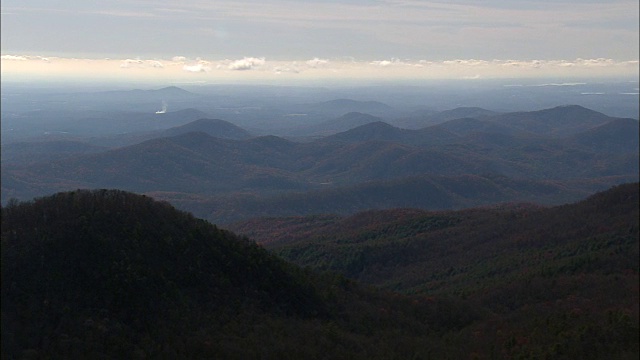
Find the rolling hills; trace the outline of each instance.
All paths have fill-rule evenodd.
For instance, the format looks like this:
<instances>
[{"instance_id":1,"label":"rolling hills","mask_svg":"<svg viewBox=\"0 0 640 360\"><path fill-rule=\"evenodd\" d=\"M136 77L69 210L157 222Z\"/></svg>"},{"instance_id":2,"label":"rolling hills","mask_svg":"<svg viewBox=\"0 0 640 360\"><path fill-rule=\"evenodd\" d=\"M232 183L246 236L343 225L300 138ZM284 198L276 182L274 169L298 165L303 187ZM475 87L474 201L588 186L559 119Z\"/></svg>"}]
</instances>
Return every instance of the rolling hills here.
<instances>
[{"instance_id":1,"label":"rolling hills","mask_svg":"<svg viewBox=\"0 0 640 360\"><path fill-rule=\"evenodd\" d=\"M233 231L246 235L301 266L310 266L325 270L337 271L357 280L408 292L425 292L454 291L456 285L453 278L437 279L435 287L426 286L422 273L430 277L448 264L467 264L454 275L456 281L467 282L467 289L475 280L464 273L475 272L474 267L486 267L496 271L496 266L488 266L487 262L498 261L507 273L515 269L532 271L543 262L545 249L558 245L580 248L584 253L568 251L553 257L570 264L574 257L595 257L590 260L611 262L623 267L633 265L633 252L637 251L638 205L638 182L618 186L603 193L599 193L577 203L548 208L530 204L510 204L453 211L430 211L411 209L370 210L352 215L314 215L307 217L260 218L229 225ZM604 247L619 245L626 248L613 253L599 250ZM508 263L523 261L523 256L528 257L526 266ZM604 239L615 238L622 242L598 243ZM414 285L410 280L409 273L416 277ZM516 253L532 251L528 256ZM627 260L616 259L617 254ZM595 270L603 267L594 265Z\"/></svg>"},{"instance_id":2,"label":"rolling hills","mask_svg":"<svg viewBox=\"0 0 640 360\"><path fill-rule=\"evenodd\" d=\"M638 357L638 183L616 187L575 204L550 208L516 205L448 212L427 212L420 210L371 211L347 217L327 216L265 220L244 224L243 232L252 227L255 238L282 256L318 269L325 268L413 295L377 291L333 274L321 274L289 264L248 240L150 198L117 190L73 191L21 203L13 201L2 209L2 357L159 358L310 358L395 359L418 358L541 358L628 359Z\"/></svg>"},{"instance_id":3,"label":"rolling hills","mask_svg":"<svg viewBox=\"0 0 640 360\"><path fill-rule=\"evenodd\" d=\"M427 296L464 299L491 313L462 332L482 342L511 338L512 344L491 358L509 358L513 356L563 358L579 357L604 358L609 356L632 359L638 351L639 251L639 183L618 186L577 203L548 208L519 204L454 211L437 212L408 209L364 212L349 216L334 215L255 219L229 226L235 231L249 236L284 258L311 269L337 272L358 281L405 293ZM599 341L611 341L619 355L608 354ZM615 323L617 329L607 335L604 329ZM567 355L575 350L583 354Z\"/></svg>"}]
</instances>

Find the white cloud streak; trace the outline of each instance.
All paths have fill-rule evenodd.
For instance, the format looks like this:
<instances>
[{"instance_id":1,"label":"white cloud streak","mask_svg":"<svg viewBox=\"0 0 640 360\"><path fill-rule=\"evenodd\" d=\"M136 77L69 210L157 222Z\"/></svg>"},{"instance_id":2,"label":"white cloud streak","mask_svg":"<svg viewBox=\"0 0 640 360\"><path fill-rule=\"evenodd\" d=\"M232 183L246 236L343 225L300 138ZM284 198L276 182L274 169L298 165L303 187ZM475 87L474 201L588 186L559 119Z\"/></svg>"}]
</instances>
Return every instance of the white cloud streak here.
<instances>
[{"instance_id":1,"label":"white cloud streak","mask_svg":"<svg viewBox=\"0 0 640 360\"><path fill-rule=\"evenodd\" d=\"M28 74L33 77L63 76L85 78L97 77L129 79L136 76L159 81L166 79L182 80L191 79L218 81L253 80L285 79L298 80L310 79L321 80L376 80L482 79L503 78L556 78L560 79L614 77L638 77L639 60L617 61L610 58L542 60L525 60L509 59L505 60L459 59L437 61L390 58L372 61L360 61L353 59L315 59L301 61L293 60L267 60L257 57L247 57L236 60L218 60L198 58L192 60L182 55L167 59L94 59L52 58L14 54L5 54L0 57L3 75ZM564 80L556 83L572 83Z\"/></svg>"},{"instance_id":2,"label":"white cloud streak","mask_svg":"<svg viewBox=\"0 0 640 360\"><path fill-rule=\"evenodd\" d=\"M314 68L315 68L327 65L329 62L329 60L324 59L320 59L316 57L316 58L306 61L306 64L311 67Z\"/></svg>"},{"instance_id":3,"label":"white cloud streak","mask_svg":"<svg viewBox=\"0 0 640 360\"><path fill-rule=\"evenodd\" d=\"M132 67L139 68L164 68L163 63L157 60L151 60L131 59L124 59L120 64L120 68L134 68Z\"/></svg>"},{"instance_id":4,"label":"white cloud streak","mask_svg":"<svg viewBox=\"0 0 640 360\"><path fill-rule=\"evenodd\" d=\"M5 61L27 61L28 59L28 58L24 56L8 55L2 55L1 57L0 55L0 60Z\"/></svg>"}]
</instances>

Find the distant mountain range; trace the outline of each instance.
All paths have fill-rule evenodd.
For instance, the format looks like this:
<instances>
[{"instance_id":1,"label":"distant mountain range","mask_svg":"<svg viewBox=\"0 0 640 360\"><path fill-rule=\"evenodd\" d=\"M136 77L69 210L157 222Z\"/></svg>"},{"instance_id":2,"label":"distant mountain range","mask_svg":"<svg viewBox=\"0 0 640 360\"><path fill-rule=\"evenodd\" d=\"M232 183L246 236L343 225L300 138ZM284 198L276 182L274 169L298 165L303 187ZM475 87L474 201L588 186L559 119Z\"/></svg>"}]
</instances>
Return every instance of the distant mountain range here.
<instances>
[{"instance_id":1,"label":"distant mountain range","mask_svg":"<svg viewBox=\"0 0 640 360\"><path fill-rule=\"evenodd\" d=\"M291 131L292 134L301 134L305 136L315 136L320 137L334 134L349 130L359 126L365 125L370 123L383 121L382 118L368 114L359 112L349 112L337 118L326 121L318 124L306 125L302 125Z\"/></svg>"},{"instance_id":2,"label":"distant mountain range","mask_svg":"<svg viewBox=\"0 0 640 360\"><path fill-rule=\"evenodd\" d=\"M335 116L340 116L349 113L355 112L366 113L374 115L381 115L393 113L396 111L391 106L377 101L360 101L349 99L338 99L329 101L306 105L305 108L309 110L323 113Z\"/></svg>"},{"instance_id":3,"label":"distant mountain range","mask_svg":"<svg viewBox=\"0 0 640 360\"><path fill-rule=\"evenodd\" d=\"M411 116L398 118L393 120L393 124L401 128L414 129L418 129L443 123L452 120L464 118L482 118L497 115L500 113L493 111L476 107L460 107L454 109L437 112L432 111L425 113L421 113Z\"/></svg>"},{"instance_id":4,"label":"distant mountain range","mask_svg":"<svg viewBox=\"0 0 640 360\"><path fill-rule=\"evenodd\" d=\"M489 120L525 132L546 136L560 137L569 136L593 127L601 125L611 121L612 118L601 113L576 105L570 105L566 106L561 106L550 109L528 112L522 112L502 114L491 117Z\"/></svg>"},{"instance_id":5,"label":"distant mountain range","mask_svg":"<svg viewBox=\"0 0 640 360\"><path fill-rule=\"evenodd\" d=\"M453 200L440 204L446 208L456 208L470 204L477 205L494 201L529 201L535 193L548 204L559 203L622 182L638 180L638 120L613 118L579 107L571 106L526 113L504 114L477 119L458 119L417 130L402 129L377 121L313 141L295 142L274 136L251 138L248 132L226 121L202 119L145 136L159 136L134 145L98 152L96 147L74 145L77 150L64 159L62 152L39 163L35 160L37 152L19 155L31 159L28 163L17 164L17 151L6 148L12 159L2 162L2 200L12 197L25 199L71 188L119 188L132 191L162 193L173 199L173 193L194 194L201 198L183 206L190 211L209 198L252 195L269 203L272 195L301 197L300 192L314 191L309 199L340 189L366 189L365 183L391 182L395 192L401 192L404 184L412 183L411 178L454 178L469 175L468 179L504 177L533 186L554 184L554 196L545 196L540 192L514 189L489 198L466 196L464 201ZM418 194L419 188L406 188L410 198L424 199L411 205L433 209L434 205ZM385 201L378 200L368 203L377 207L403 206L394 196ZM334 209L350 208L342 201ZM185 118L175 117L173 121L181 123ZM209 213L227 213L223 208ZM124 137L131 141L139 135ZM290 214L299 213L291 207Z\"/></svg>"},{"instance_id":6,"label":"distant mountain range","mask_svg":"<svg viewBox=\"0 0 640 360\"><path fill-rule=\"evenodd\" d=\"M50 139L83 139L163 130L173 127L183 125L196 120L210 117L207 113L191 108L155 114L155 110L147 112L111 110L96 111L60 110L40 110L18 115L3 115L2 129L3 143L19 141L30 141L35 140L40 141ZM162 106L159 102L158 107Z\"/></svg>"}]
</instances>

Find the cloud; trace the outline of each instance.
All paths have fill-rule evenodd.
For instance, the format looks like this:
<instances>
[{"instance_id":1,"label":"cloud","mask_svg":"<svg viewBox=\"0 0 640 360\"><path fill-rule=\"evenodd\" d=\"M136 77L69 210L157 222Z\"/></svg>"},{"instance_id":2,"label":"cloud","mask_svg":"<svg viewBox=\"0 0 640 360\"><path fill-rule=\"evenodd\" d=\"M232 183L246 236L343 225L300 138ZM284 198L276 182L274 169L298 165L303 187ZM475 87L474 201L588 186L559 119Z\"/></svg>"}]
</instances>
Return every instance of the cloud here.
<instances>
[{"instance_id":1,"label":"cloud","mask_svg":"<svg viewBox=\"0 0 640 360\"><path fill-rule=\"evenodd\" d=\"M209 72L212 70L211 66L211 62L197 58L196 63L188 64L184 64L182 68L183 71L196 73L203 72Z\"/></svg>"},{"instance_id":2,"label":"cloud","mask_svg":"<svg viewBox=\"0 0 640 360\"><path fill-rule=\"evenodd\" d=\"M121 61L120 68L164 68L163 63L157 60L153 60L131 59L126 59Z\"/></svg>"},{"instance_id":3,"label":"cloud","mask_svg":"<svg viewBox=\"0 0 640 360\"><path fill-rule=\"evenodd\" d=\"M233 70L250 70L256 67L261 66L265 64L265 58L260 58L246 57L242 59L234 61L230 64L229 63L228 69Z\"/></svg>"},{"instance_id":4,"label":"cloud","mask_svg":"<svg viewBox=\"0 0 640 360\"><path fill-rule=\"evenodd\" d=\"M488 65L488 62L483 60L469 59L457 59L453 60L448 60L441 62L445 65L456 65L468 67Z\"/></svg>"},{"instance_id":5,"label":"cloud","mask_svg":"<svg viewBox=\"0 0 640 360\"><path fill-rule=\"evenodd\" d=\"M2 55L1 57L0 55L0 60L17 61L24 61L28 60L28 58L24 56L8 55Z\"/></svg>"},{"instance_id":6,"label":"cloud","mask_svg":"<svg viewBox=\"0 0 640 360\"><path fill-rule=\"evenodd\" d=\"M273 70L275 74L288 73L293 73L295 74L300 73L300 70L295 67L281 66L275 66Z\"/></svg>"},{"instance_id":7,"label":"cloud","mask_svg":"<svg viewBox=\"0 0 640 360\"><path fill-rule=\"evenodd\" d=\"M418 65L419 67L424 65L421 63L417 63L417 64L406 61L402 61L402 60L395 58L390 59L392 60L385 60L373 61L369 63L372 65L383 67L398 66L414 66Z\"/></svg>"},{"instance_id":8,"label":"cloud","mask_svg":"<svg viewBox=\"0 0 640 360\"><path fill-rule=\"evenodd\" d=\"M548 83L531 85L529 86L538 87L556 87L575 86L579 86L586 85L586 83L582 82L566 82L564 83Z\"/></svg>"},{"instance_id":9,"label":"cloud","mask_svg":"<svg viewBox=\"0 0 640 360\"><path fill-rule=\"evenodd\" d=\"M184 65L182 69L184 70L184 71L197 73L202 72L207 72L212 71L210 67L202 63L199 63L195 65Z\"/></svg>"},{"instance_id":10,"label":"cloud","mask_svg":"<svg viewBox=\"0 0 640 360\"><path fill-rule=\"evenodd\" d=\"M35 60L39 61L50 62L50 58L46 57L38 56L32 56L12 55L0 55L0 60L7 61L22 61Z\"/></svg>"},{"instance_id":11,"label":"cloud","mask_svg":"<svg viewBox=\"0 0 640 360\"><path fill-rule=\"evenodd\" d=\"M153 18L157 15L147 12L122 11L114 10L100 10L98 11L86 11L83 13L91 13L101 15L121 17L136 18Z\"/></svg>"},{"instance_id":12,"label":"cloud","mask_svg":"<svg viewBox=\"0 0 640 360\"><path fill-rule=\"evenodd\" d=\"M501 60L493 60L493 63L504 67L523 68L529 67L530 68L540 68L543 64L544 63L540 60L525 61L513 60L499 61Z\"/></svg>"},{"instance_id":13,"label":"cloud","mask_svg":"<svg viewBox=\"0 0 640 360\"><path fill-rule=\"evenodd\" d=\"M316 57L314 59L306 61L306 64L311 67L315 68L321 66L326 65L330 62L329 61L324 59L320 59Z\"/></svg>"},{"instance_id":14,"label":"cloud","mask_svg":"<svg viewBox=\"0 0 640 360\"><path fill-rule=\"evenodd\" d=\"M166 59L143 59L139 58L101 59L51 57L48 62L46 57L16 54L1 54L2 75L53 77L62 76L116 80L126 72L127 79L136 76L151 81L181 81L192 80L185 74L201 74L200 80L248 81L276 79L285 81L289 79L302 80L306 79L321 80L395 80L462 79L537 78L551 78L564 79L557 84L567 84L581 78L614 77L637 77L639 68L637 60L618 61L606 58L551 59L541 60L496 59L490 60L466 59L440 60L415 60L394 58L373 61L344 58L327 60L320 58L300 61L292 60L272 60L268 62L263 58L247 57L237 60L222 59L208 60L178 56ZM235 71L231 70L257 70L253 71Z\"/></svg>"},{"instance_id":15,"label":"cloud","mask_svg":"<svg viewBox=\"0 0 640 360\"><path fill-rule=\"evenodd\" d=\"M380 66L385 67L391 66L393 63L391 61L385 60L381 60L383 61L375 61L371 63L371 64Z\"/></svg>"}]
</instances>

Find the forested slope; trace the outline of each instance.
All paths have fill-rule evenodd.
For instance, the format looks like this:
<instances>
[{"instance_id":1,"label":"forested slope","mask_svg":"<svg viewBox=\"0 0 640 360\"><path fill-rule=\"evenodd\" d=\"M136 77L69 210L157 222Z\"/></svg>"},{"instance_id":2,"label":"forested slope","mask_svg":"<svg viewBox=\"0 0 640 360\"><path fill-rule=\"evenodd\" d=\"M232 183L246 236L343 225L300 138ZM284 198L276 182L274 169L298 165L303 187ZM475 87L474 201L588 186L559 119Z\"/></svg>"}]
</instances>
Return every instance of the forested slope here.
<instances>
[{"instance_id":1,"label":"forested slope","mask_svg":"<svg viewBox=\"0 0 640 360\"><path fill-rule=\"evenodd\" d=\"M35 358L132 359L136 358L301 359L347 358L352 359L405 359L437 352L443 355L450 351L442 346L441 334L459 329L474 319L474 310L458 307L465 317L451 323L438 312L439 304L414 304L406 297L381 293L363 288L339 276L319 276L302 270L275 257L253 243L152 199L116 190L66 192L20 204L12 202L2 210L2 358Z\"/></svg>"},{"instance_id":2,"label":"forested slope","mask_svg":"<svg viewBox=\"0 0 640 360\"><path fill-rule=\"evenodd\" d=\"M482 341L512 341L511 354L556 358L572 353L577 358L587 357L608 358L610 350L623 358L638 353L638 267L639 219L638 182L618 186L577 203L550 208L517 204L457 211L432 212L417 210L370 211L347 217L323 216L258 219L230 226L236 231L250 236L284 258L302 266L337 272L359 281L406 293L423 295L431 299L461 299L491 314L458 335L476 332Z\"/></svg>"}]
</instances>

